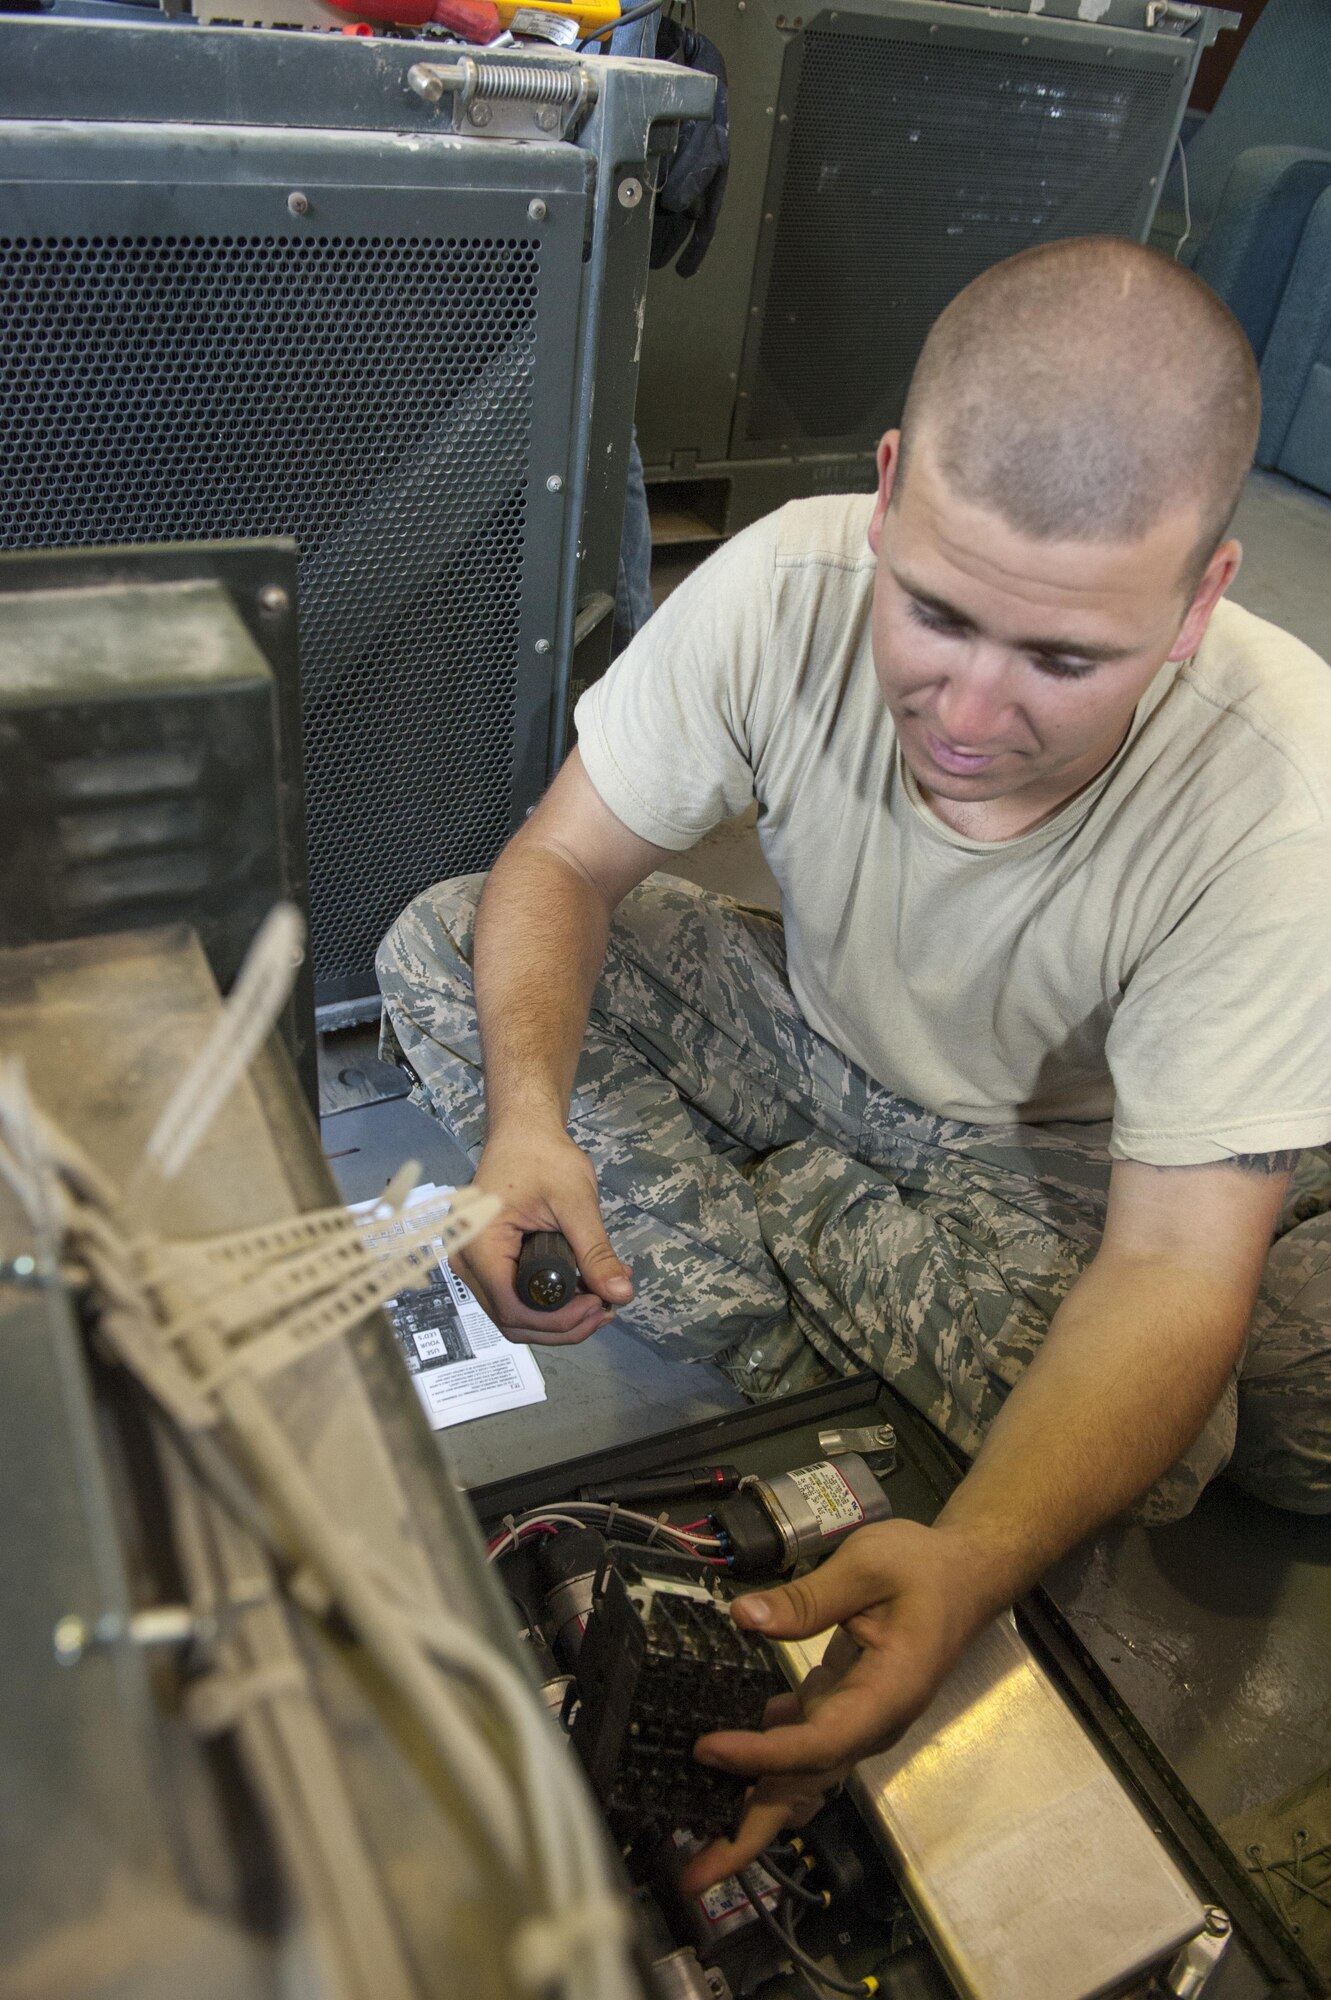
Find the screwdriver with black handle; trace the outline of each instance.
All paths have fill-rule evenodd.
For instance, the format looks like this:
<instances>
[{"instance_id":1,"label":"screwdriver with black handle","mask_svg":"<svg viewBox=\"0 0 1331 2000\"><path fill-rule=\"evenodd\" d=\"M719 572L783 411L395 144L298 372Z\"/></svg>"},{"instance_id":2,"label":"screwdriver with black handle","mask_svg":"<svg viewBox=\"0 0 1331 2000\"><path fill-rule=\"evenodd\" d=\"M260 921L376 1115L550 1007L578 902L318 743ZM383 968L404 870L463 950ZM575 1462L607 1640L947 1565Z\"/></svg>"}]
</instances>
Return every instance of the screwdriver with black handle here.
<instances>
[{"instance_id":1,"label":"screwdriver with black handle","mask_svg":"<svg viewBox=\"0 0 1331 2000\"><path fill-rule=\"evenodd\" d=\"M559 1231L530 1232L523 1236L516 1267L515 1290L519 1299L531 1309L540 1312L555 1312L570 1302L578 1291L578 1272L576 1258L566 1237Z\"/></svg>"}]
</instances>

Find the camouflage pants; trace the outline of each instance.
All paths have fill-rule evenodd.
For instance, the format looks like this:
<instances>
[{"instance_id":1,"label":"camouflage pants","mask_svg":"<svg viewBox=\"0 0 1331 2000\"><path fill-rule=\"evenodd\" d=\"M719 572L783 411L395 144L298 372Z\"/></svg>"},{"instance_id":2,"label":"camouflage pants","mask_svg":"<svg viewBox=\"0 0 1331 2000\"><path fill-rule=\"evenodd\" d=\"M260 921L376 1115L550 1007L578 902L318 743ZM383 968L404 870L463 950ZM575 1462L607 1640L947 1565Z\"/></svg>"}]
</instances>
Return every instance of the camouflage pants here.
<instances>
[{"instance_id":1,"label":"camouflage pants","mask_svg":"<svg viewBox=\"0 0 1331 2000\"><path fill-rule=\"evenodd\" d=\"M621 1323L685 1359L715 1359L748 1395L766 1399L866 1365L879 1373L969 1456L1038 1346L1063 1295L1097 1250L1110 1175L1103 1126L977 1127L938 1117L884 1090L805 1023L786 982L781 919L657 874L626 899L617 914L575 1082L568 1130L595 1163L610 1240L633 1269L636 1294ZM1204 1484L1224 1468L1259 1497L1306 1512L1331 1510L1331 1165L1323 1153L1304 1155L1271 1255L1244 1362L1193 1448L1140 1503L1140 1518L1162 1521L1188 1512ZM481 1056L470 974L472 924L483 877L441 884L414 900L382 944L378 964L388 1026L420 1085L420 1095L475 1160L485 1137Z\"/></svg>"}]
</instances>

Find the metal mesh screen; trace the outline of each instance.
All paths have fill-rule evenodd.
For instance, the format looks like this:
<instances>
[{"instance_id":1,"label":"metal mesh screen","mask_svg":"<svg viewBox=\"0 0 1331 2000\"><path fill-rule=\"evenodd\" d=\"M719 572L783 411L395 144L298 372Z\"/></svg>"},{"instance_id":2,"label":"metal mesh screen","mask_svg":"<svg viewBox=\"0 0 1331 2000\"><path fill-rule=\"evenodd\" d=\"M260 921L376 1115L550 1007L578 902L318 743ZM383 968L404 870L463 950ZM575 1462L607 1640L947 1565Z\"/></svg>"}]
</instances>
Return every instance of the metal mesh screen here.
<instances>
[{"instance_id":1,"label":"metal mesh screen","mask_svg":"<svg viewBox=\"0 0 1331 2000\"><path fill-rule=\"evenodd\" d=\"M300 542L305 745L316 979L371 990L373 948L412 893L437 877L487 865L508 832L529 444L541 274L538 243L520 238L189 237L0 238L0 435L4 440L0 548L289 534Z\"/></svg>"},{"instance_id":2,"label":"metal mesh screen","mask_svg":"<svg viewBox=\"0 0 1331 2000\"><path fill-rule=\"evenodd\" d=\"M753 442L812 437L872 441L899 416L915 358L936 315L983 268L1034 243L1082 233L1132 234L1169 142L1178 81L1168 66L1137 70L1015 46L977 47L873 33L812 31L805 34L786 168L776 209L776 228L744 433Z\"/></svg>"}]
</instances>

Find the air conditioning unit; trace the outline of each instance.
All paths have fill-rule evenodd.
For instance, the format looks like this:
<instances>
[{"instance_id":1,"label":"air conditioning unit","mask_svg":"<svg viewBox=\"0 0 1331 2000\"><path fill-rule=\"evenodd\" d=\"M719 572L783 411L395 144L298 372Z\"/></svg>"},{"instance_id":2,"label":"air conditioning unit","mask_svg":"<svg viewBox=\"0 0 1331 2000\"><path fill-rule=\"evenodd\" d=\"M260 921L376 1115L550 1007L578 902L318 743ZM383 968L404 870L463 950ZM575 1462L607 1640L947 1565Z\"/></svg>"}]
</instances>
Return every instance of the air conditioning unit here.
<instances>
[{"instance_id":1,"label":"air conditioning unit","mask_svg":"<svg viewBox=\"0 0 1331 2000\"><path fill-rule=\"evenodd\" d=\"M712 80L670 66L567 53L468 55L429 42L164 23L148 25L0 16L0 136L7 164L0 208L0 550L283 535L297 541L314 986L327 1022L374 1010L373 950L409 897L438 878L486 866L543 788L564 751L568 691L607 663L657 143L711 106Z\"/></svg>"},{"instance_id":2,"label":"air conditioning unit","mask_svg":"<svg viewBox=\"0 0 1331 2000\"><path fill-rule=\"evenodd\" d=\"M728 66L732 167L719 229L700 273L683 280L666 268L651 279L637 411L639 443L666 537L728 533L793 496L871 485L875 441L899 418L914 363L929 327L946 303L984 268L1030 245L1087 233L1146 238L1202 48L1238 16L1162 0L875 0L803 15L800 0L695 0L696 26L718 44Z\"/></svg>"}]
</instances>

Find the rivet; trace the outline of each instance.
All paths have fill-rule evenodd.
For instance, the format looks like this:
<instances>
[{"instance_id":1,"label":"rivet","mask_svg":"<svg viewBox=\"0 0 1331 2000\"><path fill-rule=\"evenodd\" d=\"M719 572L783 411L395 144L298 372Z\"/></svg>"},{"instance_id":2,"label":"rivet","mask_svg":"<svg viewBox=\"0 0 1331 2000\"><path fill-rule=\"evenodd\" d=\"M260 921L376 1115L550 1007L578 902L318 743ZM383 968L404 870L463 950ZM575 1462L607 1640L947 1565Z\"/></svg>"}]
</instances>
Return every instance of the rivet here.
<instances>
[{"instance_id":1,"label":"rivet","mask_svg":"<svg viewBox=\"0 0 1331 2000\"><path fill-rule=\"evenodd\" d=\"M540 638L535 641L534 648L535 652L539 655L547 655L551 650L551 642L545 638Z\"/></svg>"},{"instance_id":2,"label":"rivet","mask_svg":"<svg viewBox=\"0 0 1331 2000\"><path fill-rule=\"evenodd\" d=\"M491 122L492 114L490 106L483 102L474 102L468 107L467 116L470 123L478 128L486 126Z\"/></svg>"},{"instance_id":3,"label":"rivet","mask_svg":"<svg viewBox=\"0 0 1331 2000\"><path fill-rule=\"evenodd\" d=\"M547 203L538 198L533 200L528 204L527 214L532 221L539 222L545 220L548 213Z\"/></svg>"},{"instance_id":4,"label":"rivet","mask_svg":"<svg viewBox=\"0 0 1331 2000\"><path fill-rule=\"evenodd\" d=\"M258 602L261 610L268 615L278 615L290 610L290 598L288 593L282 586L271 584L263 587L258 594Z\"/></svg>"},{"instance_id":5,"label":"rivet","mask_svg":"<svg viewBox=\"0 0 1331 2000\"><path fill-rule=\"evenodd\" d=\"M618 185L618 200L625 209L635 208L641 202L643 195L643 187L641 181L629 176Z\"/></svg>"},{"instance_id":6,"label":"rivet","mask_svg":"<svg viewBox=\"0 0 1331 2000\"><path fill-rule=\"evenodd\" d=\"M309 197L304 192L294 191L287 197L287 207L294 216L306 216L310 211L311 205Z\"/></svg>"},{"instance_id":7,"label":"rivet","mask_svg":"<svg viewBox=\"0 0 1331 2000\"><path fill-rule=\"evenodd\" d=\"M557 494L563 490L563 481L562 476L553 472L546 480L547 490L553 494Z\"/></svg>"},{"instance_id":8,"label":"rivet","mask_svg":"<svg viewBox=\"0 0 1331 2000\"><path fill-rule=\"evenodd\" d=\"M536 112L535 121L539 129L547 132L552 131L557 127L559 120L559 112L553 107L547 106L541 108Z\"/></svg>"}]
</instances>

